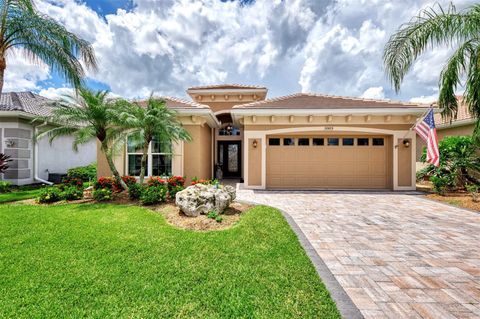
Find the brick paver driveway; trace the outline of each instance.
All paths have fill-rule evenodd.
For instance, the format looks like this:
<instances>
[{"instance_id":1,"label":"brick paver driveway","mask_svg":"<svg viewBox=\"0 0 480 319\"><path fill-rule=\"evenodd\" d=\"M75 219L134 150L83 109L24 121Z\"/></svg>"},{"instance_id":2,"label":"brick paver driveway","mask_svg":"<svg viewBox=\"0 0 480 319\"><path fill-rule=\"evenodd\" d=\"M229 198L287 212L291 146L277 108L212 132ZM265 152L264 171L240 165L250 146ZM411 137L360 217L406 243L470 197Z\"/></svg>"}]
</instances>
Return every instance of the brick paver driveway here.
<instances>
[{"instance_id":1,"label":"brick paver driveway","mask_svg":"<svg viewBox=\"0 0 480 319\"><path fill-rule=\"evenodd\" d=\"M480 318L480 214L438 203L414 195L383 193L355 193L246 191L241 189L238 193L239 199L260 203L279 208L291 216L335 278L365 318Z\"/></svg>"}]
</instances>

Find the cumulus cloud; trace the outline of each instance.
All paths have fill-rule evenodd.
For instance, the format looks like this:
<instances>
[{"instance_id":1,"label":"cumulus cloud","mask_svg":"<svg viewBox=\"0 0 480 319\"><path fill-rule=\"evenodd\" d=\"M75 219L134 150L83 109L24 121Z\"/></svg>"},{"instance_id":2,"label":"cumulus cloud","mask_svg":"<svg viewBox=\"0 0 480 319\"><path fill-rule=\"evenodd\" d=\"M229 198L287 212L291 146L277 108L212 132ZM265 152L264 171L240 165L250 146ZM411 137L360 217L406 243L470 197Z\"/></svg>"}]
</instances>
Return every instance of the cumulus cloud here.
<instances>
[{"instance_id":1,"label":"cumulus cloud","mask_svg":"<svg viewBox=\"0 0 480 319\"><path fill-rule=\"evenodd\" d=\"M32 61L25 58L25 54L20 50L15 49L10 51L6 58L7 68L5 72L4 85L3 91L17 91L38 90L38 82L48 79L49 75L49 67L40 61Z\"/></svg>"},{"instance_id":2,"label":"cumulus cloud","mask_svg":"<svg viewBox=\"0 0 480 319\"><path fill-rule=\"evenodd\" d=\"M109 85L114 93L127 97L142 97L152 93L179 96L185 95L185 88L192 85L228 82L266 85L271 97L299 91L379 98L406 99L435 94L440 70L450 51L446 49L437 50L422 57L405 80L400 97L396 96L384 74L382 63L382 50L389 36L404 22L408 21L422 8L434 4L435 0L416 0L394 1L369 0L357 1L350 0L322 1L313 0L259 1L241 7L237 1L199 0L134 0L131 10L118 9L115 14L100 16L84 3L71 0L37 0L38 9L64 24L69 29L93 43L99 62L99 72L88 74L92 79ZM28 87L38 90L38 82L49 76L49 70L44 68L39 74L25 76L25 71L18 71L21 79L28 78L27 83L12 82L11 87ZM472 1L463 0L460 6L471 5Z\"/></svg>"},{"instance_id":3,"label":"cumulus cloud","mask_svg":"<svg viewBox=\"0 0 480 319\"><path fill-rule=\"evenodd\" d=\"M379 86L381 87L371 87L364 91L360 97L364 98L373 99L384 99L385 97L384 91L383 87Z\"/></svg>"}]
</instances>

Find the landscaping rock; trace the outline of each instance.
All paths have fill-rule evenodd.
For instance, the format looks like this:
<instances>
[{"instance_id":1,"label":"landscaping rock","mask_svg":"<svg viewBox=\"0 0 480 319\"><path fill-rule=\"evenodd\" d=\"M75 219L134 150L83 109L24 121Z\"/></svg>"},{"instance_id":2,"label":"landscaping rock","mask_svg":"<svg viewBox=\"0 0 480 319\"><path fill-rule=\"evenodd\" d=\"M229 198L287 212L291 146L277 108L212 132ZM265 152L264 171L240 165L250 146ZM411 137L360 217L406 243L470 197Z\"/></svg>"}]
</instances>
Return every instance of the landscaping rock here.
<instances>
[{"instance_id":1,"label":"landscaping rock","mask_svg":"<svg viewBox=\"0 0 480 319\"><path fill-rule=\"evenodd\" d=\"M231 186L220 186L216 189L215 185L195 184L197 185L190 186L176 194L176 204L185 215L193 217L199 216L201 214L207 214L212 211L215 211L219 213L223 212L233 201L235 199L236 195L235 189Z\"/></svg>"}]
</instances>

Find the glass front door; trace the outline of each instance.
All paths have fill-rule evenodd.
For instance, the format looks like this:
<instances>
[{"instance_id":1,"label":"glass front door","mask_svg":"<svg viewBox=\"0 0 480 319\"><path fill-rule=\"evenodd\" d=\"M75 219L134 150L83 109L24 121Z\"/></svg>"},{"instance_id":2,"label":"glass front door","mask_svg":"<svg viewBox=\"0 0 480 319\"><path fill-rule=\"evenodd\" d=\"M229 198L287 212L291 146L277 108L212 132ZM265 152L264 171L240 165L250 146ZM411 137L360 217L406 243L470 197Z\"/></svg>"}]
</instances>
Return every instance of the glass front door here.
<instances>
[{"instance_id":1,"label":"glass front door","mask_svg":"<svg viewBox=\"0 0 480 319\"><path fill-rule=\"evenodd\" d=\"M218 141L218 157L217 162L221 169L224 177L229 178L241 178L241 141Z\"/></svg>"}]
</instances>

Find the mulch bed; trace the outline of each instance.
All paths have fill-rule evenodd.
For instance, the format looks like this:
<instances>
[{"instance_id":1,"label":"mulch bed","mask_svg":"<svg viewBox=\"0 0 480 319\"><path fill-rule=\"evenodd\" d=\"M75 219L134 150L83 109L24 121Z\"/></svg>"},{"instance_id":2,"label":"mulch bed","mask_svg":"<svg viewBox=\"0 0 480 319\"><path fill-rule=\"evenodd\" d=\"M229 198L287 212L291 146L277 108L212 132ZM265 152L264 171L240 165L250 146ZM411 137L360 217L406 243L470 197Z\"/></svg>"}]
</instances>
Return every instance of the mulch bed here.
<instances>
[{"instance_id":1,"label":"mulch bed","mask_svg":"<svg viewBox=\"0 0 480 319\"><path fill-rule=\"evenodd\" d=\"M473 202L472 195L465 193L459 192L457 193L448 193L444 195L430 194L426 195L427 198L447 203L458 207L465 208L479 212L480 212L480 202Z\"/></svg>"},{"instance_id":2,"label":"mulch bed","mask_svg":"<svg viewBox=\"0 0 480 319\"><path fill-rule=\"evenodd\" d=\"M223 219L222 222L218 222L213 219L209 218L205 215L201 215L197 217L189 217L182 213L179 208L172 203L169 203L157 206L153 209L164 216L169 224L179 228L200 231L223 230L231 227L239 221L241 214L251 208L253 206L251 205L235 202L234 201L226 211L221 215Z\"/></svg>"}]
</instances>

